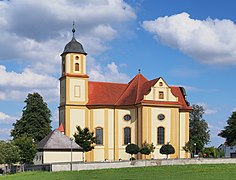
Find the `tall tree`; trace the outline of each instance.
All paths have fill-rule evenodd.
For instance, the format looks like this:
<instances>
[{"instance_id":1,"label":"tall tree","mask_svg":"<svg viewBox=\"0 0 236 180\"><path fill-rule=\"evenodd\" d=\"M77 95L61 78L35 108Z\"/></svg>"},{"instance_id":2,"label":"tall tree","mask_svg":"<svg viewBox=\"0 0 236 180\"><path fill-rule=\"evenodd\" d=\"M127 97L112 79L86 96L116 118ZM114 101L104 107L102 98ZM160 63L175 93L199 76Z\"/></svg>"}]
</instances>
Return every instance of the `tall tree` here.
<instances>
[{"instance_id":1,"label":"tall tree","mask_svg":"<svg viewBox=\"0 0 236 180\"><path fill-rule=\"evenodd\" d=\"M36 146L31 137L23 136L21 137L17 137L19 138L14 139L13 143L17 146L19 147L20 162L23 163L33 163L33 160L36 154Z\"/></svg>"},{"instance_id":2,"label":"tall tree","mask_svg":"<svg viewBox=\"0 0 236 180\"><path fill-rule=\"evenodd\" d=\"M193 109L191 113L190 114L190 127L189 142L188 142L186 147L185 148L193 154L197 154L203 150L205 144L206 145L210 140L210 131L209 131L207 122L203 119L204 109L202 106L198 105L193 105L192 108Z\"/></svg>"},{"instance_id":3,"label":"tall tree","mask_svg":"<svg viewBox=\"0 0 236 180\"><path fill-rule=\"evenodd\" d=\"M226 139L225 143L230 146L232 146L236 145L236 111L234 111L228 119L227 122L228 125L223 128L225 129L221 131L218 135L224 138L226 138Z\"/></svg>"},{"instance_id":4,"label":"tall tree","mask_svg":"<svg viewBox=\"0 0 236 180\"><path fill-rule=\"evenodd\" d=\"M77 128L77 133L76 131L74 135L73 135L75 139L75 142L83 148L83 161L84 159L84 153L90 151L95 148L94 147L93 145L96 141L96 138L94 136L94 132L90 132L88 128L86 126L83 130L80 126L75 127Z\"/></svg>"},{"instance_id":5,"label":"tall tree","mask_svg":"<svg viewBox=\"0 0 236 180\"><path fill-rule=\"evenodd\" d=\"M23 109L22 117L13 124L14 128L11 132L11 137L12 135L14 140L15 139L24 135L33 138L34 142L38 142L44 138L51 130L51 124L50 126L51 120L50 121L51 113L47 105L43 100L42 96L41 95L37 93L32 93L34 94L28 94L28 95L25 101L26 105Z\"/></svg>"}]
</instances>

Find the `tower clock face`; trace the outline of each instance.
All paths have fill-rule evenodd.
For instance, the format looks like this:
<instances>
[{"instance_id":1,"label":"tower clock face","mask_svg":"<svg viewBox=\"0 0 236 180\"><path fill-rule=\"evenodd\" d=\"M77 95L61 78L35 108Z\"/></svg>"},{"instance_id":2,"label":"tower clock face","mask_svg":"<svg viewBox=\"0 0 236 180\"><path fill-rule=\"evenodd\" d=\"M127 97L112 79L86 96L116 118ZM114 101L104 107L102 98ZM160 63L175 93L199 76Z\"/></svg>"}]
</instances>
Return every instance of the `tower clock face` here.
<instances>
[{"instance_id":1,"label":"tower clock face","mask_svg":"<svg viewBox=\"0 0 236 180\"><path fill-rule=\"evenodd\" d=\"M159 114L158 116L158 120L164 120L165 119L165 115L163 114Z\"/></svg>"}]
</instances>

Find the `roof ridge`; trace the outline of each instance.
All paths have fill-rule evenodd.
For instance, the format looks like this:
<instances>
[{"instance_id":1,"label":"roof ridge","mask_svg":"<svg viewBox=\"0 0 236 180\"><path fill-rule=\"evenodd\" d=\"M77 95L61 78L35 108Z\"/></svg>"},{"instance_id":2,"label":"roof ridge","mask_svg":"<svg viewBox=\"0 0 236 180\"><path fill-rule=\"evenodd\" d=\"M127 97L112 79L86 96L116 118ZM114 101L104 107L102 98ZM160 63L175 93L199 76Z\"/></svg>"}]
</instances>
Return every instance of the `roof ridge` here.
<instances>
[{"instance_id":1,"label":"roof ridge","mask_svg":"<svg viewBox=\"0 0 236 180\"><path fill-rule=\"evenodd\" d=\"M89 81L87 82L94 83L101 83L114 84L127 85L129 85L127 83L123 83L113 82L109 82L95 81Z\"/></svg>"},{"instance_id":2,"label":"roof ridge","mask_svg":"<svg viewBox=\"0 0 236 180\"><path fill-rule=\"evenodd\" d=\"M142 74L138 74L132 78L132 80L128 83L128 85L121 95L115 103L115 105L120 101L120 99L122 99L123 95L126 93L127 89L132 85L132 82L138 77L139 78L140 77L140 75L142 75L143 76ZM137 95L136 95L136 99L137 99ZM137 92L137 90L136 91ZM138 94L136 93L136 94ZM136 102L136 100L135 101ZM138 79L139 80L139 79Z\"/></svg>"},{"instance_id":3,"label":"roof ridge","mask_svg":"<svg viewBox=\"0 0 236 180\"><path fill-rule=\"evenodd\" d=\"M140 76L138 76L138 81L137 88L136 92L137 91L136 95L135 104L137 103L139 95L140 83Z\"/></svg>"},{"instance_id":4,"label":"roof ridge","mask_svg":"<svg viewBox=\"0 0 236 180\"><path fill-rule=\"evenodd\" d=\"M114 104L115 106L117 104L124 94L129 87L130 85L128 82L127 86L120 96Z\"/></svg>"},{"instance_id":5,"label":"roof ridge","mask_svg":"<svg viewBox=\"0 0 236 180\"><path fill-rule=\"evenodd\" d=\"M135 104L138 103L139 100L141 95L140 96L141 90L142 87L143 89L143 85L148 82L150 81L146 78L146 77L141 74L141 76L139 76L138 85L137 90L137 94L135 102ZM146 80L147 81L143 83L141 87L141 85L140 82L141 84L140 80L141 82L141 78L139 77L143 77L145 81Z\"/></svg>"}]
</instances>

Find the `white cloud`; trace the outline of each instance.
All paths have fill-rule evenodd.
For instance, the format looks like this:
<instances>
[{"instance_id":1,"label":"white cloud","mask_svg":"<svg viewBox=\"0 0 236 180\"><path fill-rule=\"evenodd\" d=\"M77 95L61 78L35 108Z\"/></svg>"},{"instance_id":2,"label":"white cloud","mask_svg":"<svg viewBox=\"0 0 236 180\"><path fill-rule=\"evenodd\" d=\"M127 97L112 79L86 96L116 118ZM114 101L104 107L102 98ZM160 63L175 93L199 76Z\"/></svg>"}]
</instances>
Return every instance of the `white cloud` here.
<instances>
[{"instance_id":1,"label":"white cloud","mask_svg":"<svg viewBox=\"0 0 236 180\"><path fill-rule=\"evenodd\" d=\"M58 79L53 77L46 74L38 74L29 69L26 68L22 73L10 72L7 71L5 66L1 65L0 66L0 77L1 75L0 84L0 99L2 100L6 99L21 100L25 99L28 93L37 92L41 93L47 100L54 100L58 99L59 95L59 84Z\"/></svg>"},{"instance_id":2,"label":"white cloud","mask_svg":"<svg viewBox=\"0 0 236 180\"><path fill-rule=\"evenodd\" d=\"M178 49L184 53L192 57L202 63L213 64L223 64L227 65L232 64L236 65L236 25L231 20L223 19L223 20L207 18L206 20L198 20L190 18L190 15L184 12L184 13L174 15L170 16L160 17L152 21L144 21L141 26L147 31L153 34L156 39L169 46Z\"/></svg>"},{"instance_id":3,"label":"white cloud","mask_svg":"<svg viewBox=\"0 0 236 180\"><path fill-rule=\"evenodd\" d=\"M192 92L202 92L206 93L213 92L217 92L220 90L218 89L213 89L212 87L212 89L201 87L196 87L187 85L179 84L175 84L174 86L180 87L184 87L187 92L191 91Z\"/></svg>"},{"instance_id":4,"label":"white cloud","mask_svg":"<svg viewBox=\"0 0 236 180\"><path fill-rule=\"evenodd\" d=\"M122 0L99 0L101 1L93 0L68 1L64 0L43 0L39 2L37 1L22 0L20 1L10 1L6 7L5 5L5 11L2 12L2 15L7 19L8 25L8 29L11 31L16 31L22 36L37 38L41 40L50 37L54 37L68 29L68 26L74 19L79 26L81 31L82 32L86 32L94 27L101 25L114 25L117 23L122 23L136 18L134 11L129 5ZM21 19L18 17L25 17Z\"/></svg>"},{"instance_id":5,"label":"white cloud","mask_svg":"<svg viewBox=\"0 0 236 180\"><path fill-rule=\"evenodd\" d=\"M61 54L66 43L70 41L72 36L71 30L73 19L76 23L76 37L83 45L86 51L92 59L95 55L103 52L110 48L108 43L118 36L120 32L124 32L124 28L128 30L128 23L136 18L136 15L131 6L130 6L122 0L103 0L99 1L93 0L68 1L64 0L43 0L39 2L37 1L22 0L20 1L0 1L0 31L1 35L0 44L0 61L4 62L9 61L14 62L13 67L17 63L27 65L27 69L37 74L49 74L59 77L61 59L59 55ZM0 97L1 99L5 98L0 91ZM90 78L97 79L97 76L93 78L91 74ZM95 63L99 65L101 63ZM88 61L89 66L90 61Z\"/></svg>"},{"instance_id":6,"label":"white cloud","mask_svg":"<svg viewBox=\"0 0 236 180\"><path fill-rule=\"evenodd\" d=\"M84 45L90 40L95 41L94 46L86 46L86 50L91 54L98 51L101 52L106 50L106 43L112 40L116 37L119 30L123 30L122 24L124 24L136 18L134 11L129 5L122 0L106 0L100 1L88 0L84 1L48 0L36 1L23 0L19 1L1 2L2 6L0 14L0 26L1 38L0 43L1 47L0 54L8 55L12 57L12 58L17 57L25 60L29 54L29 60L36 62L34 59L55 64L54 59L55 54L58 55L62 50L63 46L71 37L72 20L76 21L76 27L80 27L76 33L77 35L79 31L78 39L81 40ZM2 55L1 55L0 59L4 59Z\"/></svg>"},{"instance_id":7,"label":"white cloud","mask_svg":"<svg viewBox=\"0 0 236 180\"><path fill-rule=\"evenodd\" d=\"M15 122L17 118L18 117L11 116L6 114L2 112L0 112L0 124L11 124Z\"/></svg>"},{"instance_id":8,"label":"white cloud","mask_svg":"<svg viewBox=\"0 0 236 180\"><path fill-rule=\"evenodd\" d=\"M96 37L107 41L114 39L117 33L117 31L113 29L110 25L99 25L95 27L91 30L91 34Z\"/></svg>"},{"instance_id":9,"label":"white cloud","mask_svg":"<svg viewBox=\"0 0 236 180\"><path fill-rule=\"evenodd\" d=\"M217 121L213 124L208 122L208 126L210 130L210 138L211 140L210 145L213 146L218 147L219 145L224 143L225 139L217 135L220 133L224 126L223 125L220 121Z\"/></svg>"},{"instance_id":10,"label":"white cloud","mask_svg":"<svg viewBox=\"0 0 236 180\"><path fill-rule=\"evenodd\" d=\"M106 66L102 68L100 64L98 64L94 61L91 59L91 61L93 61L92 65L89 69L89 71L88 73L90 76L91 77L90 80L95 81L104 81L119 82L123 82L127 83L130 79L130 78L127 74L119 72L118 67L115 63L116 62L111 62L111 63L106 65Z\"/></svg>"},{"instance_id":11,"label":"white cloud","mask_svg":"<svg viewBox=\"0 0 236 180\"><path fill-rule=\"evenodd\" d=\"M9 139L10 134L11 130L12 129L7 128L3 128L1 129L0 130L0 140L3 139Z\"/></svg>"},{"instance_id":12,"label":"white cloud","mask_svg":"<svg viewBox=\"0 0 236 180\"><path fill-rule=\"evenodd\" d=\"M75 35L77 40L82 43L85 50L88 54L87 58L88 74L91 80L104 81L127 82L130 78L125 74L118 71L121 66L117 66L114 62L99 62L95 60L94 56L103 52L110 48L109 43L116 38L118 38L121 32L125 32L128 27L129 22L135 20L136 16L134 10L126 3L122 0L103 0L99 1L95 0L73 0L69 1L65 0L45 0L39 1L22 0L20 1L0 1L0 32L1 36L0 41L0 100L3 101L23 102L29 93L37 92L41 94L47 103L58 103L59 99L59 82L61 58L60 55L63 51L64 46L72 39L72 22L74 19L76 31ZM54 113L53 117L53 121L59 118Z\"/></svg>"},{"instance_id":13,"label":"white cloud","mask_svg":"<svg viewBox=\"0 0 236 180\"><path fill-rule=\"evenodd\" d=\"M52 121L58 123L59 123L59 114L58 109L55 109L52 113Z\"/></svg>"},{"instance_id":14,"label":"white cloud","mask_svg":"<svg viewBox=\"0 0 236 180\"><path fill-rule=\"evenodd\" d=\"M0 76L2 77L0 80L0 87L4 87L9 86L17 88L18 87L23 88L21 87L30 88L49 88L56 87L57 85L57 79L49 76L45 74L44 75L40 74L37 74L33 72L29 69L25 69L22 73L11 72L7 72L6 69L6 67L2 65L0 65Z\"/></svg>"},{"instance_id":15,"label":"white cloud","mask_svg":"<svg viewBox=\"0 0 236 180\"><path fill-rule=\"evenodd\" d=\"M211 107L206 103L202 102L198 103L194 103L201 106L204 108L205 115L210 115L215 114L219 111L215 108Z\"/></svg>"}]
</instances>

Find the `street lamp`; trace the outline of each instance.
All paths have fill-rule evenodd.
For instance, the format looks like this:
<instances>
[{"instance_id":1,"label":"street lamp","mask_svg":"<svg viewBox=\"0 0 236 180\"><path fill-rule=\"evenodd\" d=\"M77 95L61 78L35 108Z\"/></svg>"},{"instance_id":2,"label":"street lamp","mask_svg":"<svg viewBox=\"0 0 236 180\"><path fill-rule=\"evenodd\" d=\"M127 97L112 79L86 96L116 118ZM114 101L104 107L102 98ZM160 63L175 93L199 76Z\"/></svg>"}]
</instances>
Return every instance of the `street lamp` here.
<instances>
[{"instance_id":1,"label":"street lamp","mask_svg":"<svg viewBox=\"0 0 236 180\"><path fill-rule=\"evenodd\" d=\"M195 156L196 154L197 156L196 151L196 143L194 143L194 158Z\"/></svg>"},{"instance_id":2,"label":"street lamp","mask_svg":"<svg viewBox=\"0 0 236 180\"><path fill-rule=\"evenodd\" d=\"M73 138L72 137L70 138L71 144L71 160L70 167L70 171L72 171L72 146Z\"/></svg>"}]
</instances>

